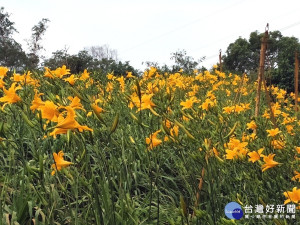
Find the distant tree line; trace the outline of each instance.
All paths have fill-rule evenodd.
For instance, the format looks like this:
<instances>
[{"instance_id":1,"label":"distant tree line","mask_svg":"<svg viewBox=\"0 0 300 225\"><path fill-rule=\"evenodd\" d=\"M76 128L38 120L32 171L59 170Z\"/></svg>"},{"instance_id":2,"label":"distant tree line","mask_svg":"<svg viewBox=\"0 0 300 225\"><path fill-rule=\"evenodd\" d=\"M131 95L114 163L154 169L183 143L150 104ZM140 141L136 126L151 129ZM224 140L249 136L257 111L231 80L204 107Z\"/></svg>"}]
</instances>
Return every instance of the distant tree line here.
<instances>
[{"instance_id":1,"label":"distant tree line","mask_svg":"<svg viewBox=\"0 0 300 225\"><path fill-rule=\"evenodd\" d=\"M0 13L0 65L9 67L17 71L32 70L36 70L45 66L53 69L65 65L70 69L72 73L78 73L86 69L103 73L113 72L116 75L124 75L128 72L132 72L135 76L140 72L130 65L129 61L123 62L119 60L117 51L111 48L107 45L87 47L75 54L68 54L67 49L58 50L52 53L51 57L47 59L40 54L43 49L41 41L48 27L49 20L44 18L36 25L32 29L32 35L27 41L29 51L26 53L22 48L22 46L13 39L13 34L18 31L14 28L14 23L9 19L10 15L1 6ZM294 79L294 52L300 49L300 44L298 39L294 37L285 37L278 31L269 32L266 65L267 75L269 84L275 84L289 91L293 91ZM248 40L240 37L228 46L225 55L222 56L223 64L223 70L240 74L246 72L254 77L257 73L259 63L261 40L263 34L256 31L251 33ZM162 72L176 72L182 69L187 73L191 73L196 69L204 71L206 68L199 66L205 57L196 60L192 57L187 55L186 50L178 50L174 53L170 54L174 64L170 66L165 65L161 66L156 62L143 62L148 66L155 66Z\"/></svg>"},{"instance_id":2,"label":"distant tree line","mask_svg":"<svg viewBox=\"0 0 300 225\"><path fill-rule=\"evenodd\" d=\"M119 61L117 51L111 48L107 45L99 46L94 46L88 47L76 54L68 54L66 49L54 51L51 57L47 59L40 54L43 47L41 43L43 37L48 27L47 25L50 20L44 18L36 25L32 27L32 34L30 38L26 40L29 51L26 53L22 47L13 37L14 32L18 32L14 26L14 22L10 21L10 16L1 6L0 11L0 65L8 67L19 72L26 70L37 70L44 66L53 69L65 65L70 69L72 73L77 73L81 72L85 69L101 71L102 73L112 72L116 75L126 74L126 72L132 72L134 76L139 72L131 66L128 61L124 62Z\"/></svg>"},{"instance_id":3,"label":"distant tree line","mask_svg":"<svg viewBox=\"0 0 300 225\"><path fill-rule=\"evenodd\" d=\"M0 11L0 34L1 38L0 49L0 63L2 66L6 66L17 71L32 70L40 69L40 67L48 67L52 69L65 65L70 69L72 73L78 73L86 69L90 71L96 71L104 73L104 74L113 72L115 76L124 75L128 72L132 72L133 75L138 75L139 71L130 65L129 61L122 62L118 58L117 50L111 48L107 45L87 47L75 54L69 54L67 49L63 49L53 52L51 57L46 59L41 54L43 47L41 43L43 36L48 28L47 24L51 20L43 18L37 25L33 26L31 38L27 40L29 51L27 54L22 48L22 46L13 39L13 34L18 31L14 28L14 23L9 19L10 15L6 12L4 12L3 6ZM156 66L161 72L176 72L182 69L186 72L192 72L204 58L203 56L200 60L195 60L190 56L188 56L185 50L177 50L177 52L171 54L171 58L174 62L174 65L170 66L165 65L160 66L155 62L144 62L148 66Z\"/></svg>"},{"instance_id":4,"label":"distant tree line","mask_svg":"<svg viewBox=\"0 0 300 225\"><path fill-rule=\"evenodd\" d=\"M87 69L90 71L97 71L101 73L105 73L113 72L115 76L126 75L126 72L132 72L133 75L137 75L138 71L131 66L128 61L124 62L117 60L117 53L110 49L109 50L115 53L112 55L106 55L105 52L102 52L103 48L110 48L107 45L103 46L95 46L79 51L77 54L69 55L66 50L60 50L53 52L51 57L49 59L45 59L43 65L52 69L66 65L70 69L72 73L79 73ZM102 58L95 56L90 52L90 48L95 48L100 51L96 54L102 55Z\"/></svg>"}]
</instances>

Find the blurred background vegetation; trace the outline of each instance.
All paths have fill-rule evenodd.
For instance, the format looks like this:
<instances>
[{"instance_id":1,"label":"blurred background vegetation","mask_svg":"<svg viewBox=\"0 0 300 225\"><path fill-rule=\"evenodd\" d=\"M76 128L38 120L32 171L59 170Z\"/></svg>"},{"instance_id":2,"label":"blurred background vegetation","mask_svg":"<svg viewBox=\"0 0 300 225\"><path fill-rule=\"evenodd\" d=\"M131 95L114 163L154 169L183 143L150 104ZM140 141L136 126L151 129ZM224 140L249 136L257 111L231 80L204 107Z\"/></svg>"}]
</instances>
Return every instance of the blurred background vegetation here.
<instances>
[{"instance_id":1,"label":"blurred background vegetation","mask_svg":"<svg viewBox=\"0 0 300 225\"><path fill-rule=\"evenodd\" d=\"M32 34L30 38L26 39L28 47L26 51L19 43L14 40L13 35L17 31L14 26L14 22L10 20L10 14L2 7L0 10L0 65L8 67L18 72L28 70L40 70L45 66L53 69L65 65L70 69L72 73L79 73L87 69L91 72L96 72L100 74L114 73L117 76L124 75L128 72L132 72L133 76L143 73L131 66L129 61L122 62L119 59L117 50L110 48L108 44L87 47L75 54L69 54L67 49L60 49L52 53L51 57L45 58L41 53L43 49L41 42L44 35L48 27L49 19L43 19L32 27ZM294 67L295 51L300 51L300 44L298 39L294 37L286 37L282 35L280 31L271 31L269 34L266 64L266 77L269 84L277 85L289 92L293 91L294 85ZM240 37L228 46L224 55L222 55L223 69L226 72L230 71L239 74L246 72L251 78L256 79L259 62L261 39L264 33L256 31L250 33L249 40ZM170 55L174 65L160 65L159 62L143 62L147 66L155 66L161 72L175 72L181 69L187 72L191 72L195 69L203 71L207 69L200 65L205 58L205 56L197 60L187 54L186 50L177 50Z\"/></svg>"}]
</instances>

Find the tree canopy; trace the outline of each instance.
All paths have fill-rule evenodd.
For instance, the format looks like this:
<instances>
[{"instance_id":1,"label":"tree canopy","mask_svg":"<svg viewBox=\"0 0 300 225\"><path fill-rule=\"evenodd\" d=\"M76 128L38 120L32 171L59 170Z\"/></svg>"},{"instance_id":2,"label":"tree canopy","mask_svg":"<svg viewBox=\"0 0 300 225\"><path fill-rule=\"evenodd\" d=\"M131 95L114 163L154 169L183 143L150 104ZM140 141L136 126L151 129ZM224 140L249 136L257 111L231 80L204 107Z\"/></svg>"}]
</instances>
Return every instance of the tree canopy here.
<instances>
[{"instance_id":1,"label":"tree canopy","mask_svg":"<svg viewBox=\"0 0 300 225\"><path fill-rule=\"evenodd\" d=\"M52 56L44 61L44 66L54 69L63 65L66 65L70 69L71 73L79 73L84 71L84 69L88 69L90 71L97 71L103 74L112 73L117 76L124 75L128 72L132 72L135 76L139 72L131 66L128 61L124 62L115 59L104 57L100 58L92 54L86 50L82 50L75 54L69 55L66 50L59 50L52 53ZM117 57L117 55L114 56Z\"/></svg>"},{"instance_id":2,"label":"tree canopy","mask_svg":"<svg viewBox=\"0 0 300 225\"><path fill-rule=\"evenodd\" d=\"M10 21L10 15L6 12L4 12L4 8L2 6L0 9L0 63L2 66L6 66L16 70L16 71L20 71L28 69L37 69L39 65L40 60L39 51L43 48L41 44L42 37L46 31L47 28L46 23L50 21L44 18L36 25L32 29L32 34L31 39L27 40L30 51L29 53L26 53L18 42L14 40L13 35L17 31L14 26L14 22Z\"/></svg>"},{"instance_id":3,"label":"tree canopy","mask_svg":"<svg viewBox=\"0 0 300 225\"><path fill-rule=\"evenodd\" d=\"M10 15L6 12L4 12L4 8L2 6L0 9L0 64L3 65L16 69L24 69L27 59L25 52L22 49L21 45L15 41L12 37L13 33L17 31L14 26L14 22L13 22L9 19Z\"/></svg>"},{"instance_id":4,"label":"tree canopy","mask_svg":"<svg viewBox=\"0 0 300 225\"><path fill-rule=\"evenodd\" d=\"M294 77L294 59L295 51L300 51L300 44L298 39L294 37L286 37L282 35L280 31L273 31L269 33L266 57L266 69L271 72L269 79L273 85L275 84L289 91L293 91ZM240 73L246 72L254 74L256 73L259 65L261 42L264 33L259 33L256 31L251 33L248 40L240 37L228 46L226 53L223 57L224 69L230 71Z\"/></svg>"}]
</instances>

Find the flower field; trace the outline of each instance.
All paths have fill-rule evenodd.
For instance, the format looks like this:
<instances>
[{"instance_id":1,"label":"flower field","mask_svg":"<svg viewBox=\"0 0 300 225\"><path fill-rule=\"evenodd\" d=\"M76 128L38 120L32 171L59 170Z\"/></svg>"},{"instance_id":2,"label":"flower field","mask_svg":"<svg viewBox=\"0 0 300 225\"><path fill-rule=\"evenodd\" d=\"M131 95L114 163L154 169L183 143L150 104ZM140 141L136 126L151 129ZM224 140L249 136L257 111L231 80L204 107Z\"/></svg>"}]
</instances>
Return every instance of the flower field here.
<instances>
[{"instance_id":1,"label":"flower field","mask_svg":"<svg viewBox=\"0 0 300 225\"><path fill-rule=\"evenodd\" d=\"M162 73L153 67L146 69L142 77L135 77L129 72L120 77L109 74L90 73L86 70L80 74L71 74L66 65L54 70L47 68L42 72L26 72L19 74L0 66L0 212L2 224L191 224L294 224L299 215L299 209L295 212L296 219L280 218L242 218L238 220L231 220L224 215L224 208L228 202L237 202L245 209L253 206L253 213L260 205L265 209L273 205L293 205L300 209L300 167L300 121L295 112L295 95L272 85L268 89L272 99L269 105L263 89L259 117L254 117L257 82L244 75L225 74L216 68L212 71L198 72L187 74L182 70L172 74Z\"/></svg>"}]
</instances>

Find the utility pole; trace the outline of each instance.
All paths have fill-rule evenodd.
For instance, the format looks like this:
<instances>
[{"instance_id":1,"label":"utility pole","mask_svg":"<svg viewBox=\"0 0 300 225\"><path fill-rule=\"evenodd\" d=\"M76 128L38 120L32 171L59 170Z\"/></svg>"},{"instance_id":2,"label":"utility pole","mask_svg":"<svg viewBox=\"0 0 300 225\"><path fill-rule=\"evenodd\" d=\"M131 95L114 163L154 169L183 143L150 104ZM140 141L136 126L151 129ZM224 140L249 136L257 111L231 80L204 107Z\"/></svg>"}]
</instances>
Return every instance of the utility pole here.
<instances>
[{"instance_id":1,"label":"utility pole","mask_svg":"<svg viewBox=\"0 0 300 225\"><path fill-rule=\"evenodd\" d=\"M299 62L298 51L296 51L295 54L295 66L294 81L295 97L295 108L296 116L297 118L298 106L298 91L299 79L298 81L299 75Z\"/></svg>"},{"instance_id":2,"label":"utility pole","mask_svg":"<svg viewBox=\"0 0 300 225\"><path fill-rule=\"evenodd\" d=\"M220 48L219 53L219 62L220 68L220 72L222 72L222 61L221 54L222 56L222 51Z\"/></svg>"},{"instance_id":3,"label":"utility pole","mask_svg":"<svg viewBox=\"0 0 300 225\"><path fill-rule=\"evenodd\" d=\"M268 33L268 24L267 24L264 36L263 37L261 42L260 59L259 67L258 80L257 89L256 100L255 113L255 117L258 117L259 113L260 101L261 91L262 81L264 77L265 56L265 55L267 47Z\"/></svg>"}]
</instances>

